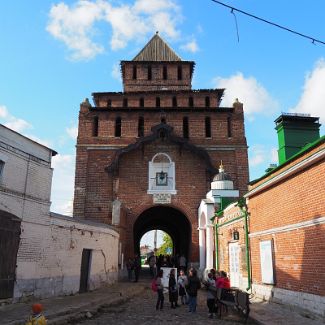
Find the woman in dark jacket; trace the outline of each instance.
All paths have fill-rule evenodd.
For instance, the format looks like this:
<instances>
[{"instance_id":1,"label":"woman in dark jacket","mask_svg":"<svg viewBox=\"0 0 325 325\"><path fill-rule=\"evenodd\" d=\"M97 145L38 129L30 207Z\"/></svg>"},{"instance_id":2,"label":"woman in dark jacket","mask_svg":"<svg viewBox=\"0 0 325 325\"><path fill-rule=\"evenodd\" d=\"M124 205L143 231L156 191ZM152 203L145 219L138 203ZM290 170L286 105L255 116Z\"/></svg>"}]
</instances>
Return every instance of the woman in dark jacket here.
<instances>
[{"instance_id":1,"label":"woman in dark jacket","mask_svg":"<svg viewBox=\"0 0 325 325\"><path fill-rule=\"evenodd\" d=\"M169 300L171 304L171 308L175 308L179 305L177 303L178 299L178 295L177 284L175 276L175 269L171 269L169 276L169 284L168 288L169 290Z\"/></svg>"},{"instance_id":2,"label":"woman in dark jacket","mask_svg":"<svg viewBox=\"0 0 325 325\"><path fill-rule=\"evenodd\" d=\"M197 290L201 288L201 284L199 279L197 276L197 271L193 268L191 268L189 272L188 283L186 287L187 289L188 298L189 312L195 313L196 312L197 300Z\"/></svg>"}]
</instances>

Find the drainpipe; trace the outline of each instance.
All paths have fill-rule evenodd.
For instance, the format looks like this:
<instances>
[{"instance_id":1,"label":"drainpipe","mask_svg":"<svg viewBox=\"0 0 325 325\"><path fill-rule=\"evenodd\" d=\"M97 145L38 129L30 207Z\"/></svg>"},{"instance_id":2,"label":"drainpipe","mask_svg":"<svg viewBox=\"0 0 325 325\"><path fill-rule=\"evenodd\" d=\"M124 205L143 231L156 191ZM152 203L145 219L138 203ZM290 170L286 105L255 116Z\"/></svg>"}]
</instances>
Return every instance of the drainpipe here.
<instances>
[{"instance_id":1,"label":"drainpipe","mask_svg":"<svg viewBox=\"0 0 325 325\"><path fill-rule=\"evenodd\" d=\"M251 270L250 265L249 246L249 241L248 222L248 218L247 207L244 212L245 222L245 238L246 254L247 268L248 282L248 286L246 289L246 291L251 290Z\"/></svg>"}]
</instances>

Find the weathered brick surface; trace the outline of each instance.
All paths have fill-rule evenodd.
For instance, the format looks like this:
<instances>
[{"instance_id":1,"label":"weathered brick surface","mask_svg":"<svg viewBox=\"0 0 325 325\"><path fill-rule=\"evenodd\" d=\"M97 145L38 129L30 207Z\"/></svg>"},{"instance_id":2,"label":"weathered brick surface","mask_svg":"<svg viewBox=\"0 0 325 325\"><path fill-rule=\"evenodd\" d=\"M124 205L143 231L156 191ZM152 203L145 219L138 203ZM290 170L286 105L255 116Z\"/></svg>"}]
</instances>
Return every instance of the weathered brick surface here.
<instances>
[{"instance_id":1,"label":"weathered brick surface","mask_svg":"<svg viewBox=\"0 0 325 325\"><path fill-rule=\"evenodd\" d=\"M147 80L148 62L123 62L123 78L124 92L116 93L110 92L93 94L96 107L91 107L86 103L81 104L79 119L79 130L77 148L74 211L74 215L83 218L100 221L110 224L112 219L112 202L116 199L120 199L125 216L125 224L119 226L123 249L126 256L132 255L135 249L134 242L133 226L139 216L144 210L154 206L152 196L148 194L148 163L156 153L163 152L169 155L175 163L176 183L177 194L172 196L171 207L182 211L191 224L192 240L189 261L198 262L197 206L210 188L210 183L214 175L207 173L207 163L195 153L184 149L174 143L163 143L159 140L142 145L138 149L121 156L115 173L108 173L104 170L114 160L117 150L141 140L138 136L138 126L139 116L144 118L144 137L152 134L151 128L164 120L173 130L174 136L183 137L183 118L187 116L189 125L189 142L205 150L209 155L213 166L217 168L222 160L226 170L233 178L235 185L243 195L247 190L248 174L247 147L244 130L243 105L237 101L232 107L224 108L220 107L221 90L203 90L197 91L191 89L191 62L162 62L152 63L152 80ZM115 122L117 117L121 118L121 136L115 138ZM211 137L206 137L205 126L205 118L210 118L211 128ZM183 65L182 80L178 80L178 64ZM163 65L168 67L168 79L163 81ZM133 79L133 64L137 64L137 78ZM97 135L93 131L98 118ZM160 104L157 108L157 96L160 100ZM193 100L193 108L190 102L190 96ZM128 106L124 106L126 97ZM143 98L143 107L140 106Z\"/></svg>"}]
</instances>

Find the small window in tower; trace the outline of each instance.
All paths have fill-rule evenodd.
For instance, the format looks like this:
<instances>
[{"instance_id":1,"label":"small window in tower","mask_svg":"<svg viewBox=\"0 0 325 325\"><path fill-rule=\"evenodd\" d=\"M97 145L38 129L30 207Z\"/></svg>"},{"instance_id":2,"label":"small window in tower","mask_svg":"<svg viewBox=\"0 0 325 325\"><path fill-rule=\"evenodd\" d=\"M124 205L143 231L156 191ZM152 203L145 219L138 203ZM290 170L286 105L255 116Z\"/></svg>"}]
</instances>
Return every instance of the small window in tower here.
<instances>
[{"instance_id":1,"label":"small window in tower","mask_svg":"<svg viewBox=\"0 0 325 325\"><path fill-rule=\"evenodd\" d=\"M166 124L166 118L161 118L161 123Z\"/></svg>"},{"instance_id":2,"label":"small window in tower","mask_svg":"<svg viewBox=\"0 0 325 325\"><path fill-rule=\"evenodd\" d=\"M156 107L160 107L160 97L156 97Z\"/></svg>"},{"instance_id":3,"label":"small window in tower","mask_svg":"<svg viewBox=\"0 0 325 325\"><path fill-rule=\"evenodd\" d=\"M227 118L227 131L228 137L232 137L232 131L231 118L229 115Z\"/></svg>"},{"instance_id":4,"label":"small window in tower","mask_svg":"<svg viewBox=\"0 0 325 325\"><path fill-rule=\"evenodd\" d=\"M137 67L135 64L133 67L132 79L135 80L137 79Z\"/></svg>"},{"instance_id":5,"label":"small window in tower","mask_svg":"<svg viewBox=\"0 0 325 325\"><path fill-rule=\"evenodd\" d=\"M95 116L93 119L93 125L92 132L92 136L97 137L98 135L98 129L99 123L98 116Z\"/></svg>"},{"instance_id":6,"label":"small window in tower","mask_svg":"<svg viewBox=\"0 0 325 325\"><path fill-rule=\"evenodd\" d=\"M183 137L187 139L189 138L189 124L188 117L183 117Z\"/></svg>"},{"instance_id":7,"label":"small window in tower","mask_svg":"<svg viewBox=\"0 0 325 325\"><path fill-rule=\"evenodd\" d=\"M121 126L122 120L121 122L121 117L117 117L115 121L115 137L121 137L121 128L122 124Z\"/></svg>"},{"instance_id":8,"label":"small window in tower","mask_svg":"<svg viewBox=\"0 0 325 325\"><path fill-rule=\"evenodd\" d=\"M177 107L177 98L175 95L172 99L172 105L173 107Z\"/></svg>"},{"instance_id":9,"label":"small window in tower","mask_svg":"<svg viewBox=\"0 0 325 325\"><path fill-rule=\"evenodd\" d=\"M167 66L163 66L163 80L167 80Z\"/></svg>"},{"instance_id":10,"label":"small window in tower","mask_svg":"<svg viewBox=\"0 0 325 325\"><path fill-rule=\"evenodd\" d=\"M123 107L128 107L128 100L129 99L125 98L123 100Z\"/></svg>"},{"instance_id":11,"label":"small window in tower","mask_svg":"<svg viewBox=\"0 0 325 325\"><path fill-rule=\"evenodd\" d=\"M144 107L144 98L140 98L139 102L139 106L142 107Z\"/></svg>"},{"instance_id":12,"label":"small window in tower","mask_svg":"<svg viewBox=\"0 0 325 325\"><path fill-rule=\"evenodd\" d=\"M178 80L182 80L182 66L178 66L177 72L178 78Z\"/></svg>"},{"instance_id":13,"label":"small window in tower","mask_svg":"<svg viewBox=\"0 0 325 325\"><path fill-rule=\"evenodd\" d=\"M193 107L194 105L193 97L189 97L189 107Z\"/></svg>"},{"instance_id":14,"label":"small window in tower","mask_svg":"<svg viewBox=\"0 0 325 325\"><path fill-rule=\"evenodd\" d=\"M210 98L211 97L207 96L205 98L205 107L210 107Z\"/></svg>"},{"instance_id":15,"label":"small window in tower","mask_svg":"<svg viewBox=\"0 0 325 325\"><path fill-rule=\"evenodd\" d=\"M107 102L107 107L112 107L112 103L111 99L108 99Z\"/></svg>"},{"instance_id":16,"label":"small window in tower","mask_svg":"<svg viewBox=\"0 0 325 325\"><path fill-rule=\"evenodd\" d=\"M0 182L3 176L3 173L5 165L5 162L4 161L0 159Z\"/></svg>"},{"instance_id":17,"label":"small window in tower","mask_svg":"<svg viewBox=\"0 0 325 325\"><path fill-rule=\"evenodd\" d=\"M152 80L152 67L150 66L148 66L148 80Z\"/></svg>"},{"instance_id":18,"label":"small window in tower","mask_svg":"<svg viewBox=\"0 0 325 325\"><path fill-rule=\"evenodd\" d=\"M138 122L138 137L143 137L144 135L144 117L140 116Z\"/></svg>"},{"instance_id":19,"label":"small window in tower","mask_svg":"<svg viewBox=\"0 0 325 325\"><path fill-rule=\"evenodd\" d=\"M205 120L205 137L207 138L211 138L211 121L210 117L206 117Z\"/></svg>"}]
</instances>

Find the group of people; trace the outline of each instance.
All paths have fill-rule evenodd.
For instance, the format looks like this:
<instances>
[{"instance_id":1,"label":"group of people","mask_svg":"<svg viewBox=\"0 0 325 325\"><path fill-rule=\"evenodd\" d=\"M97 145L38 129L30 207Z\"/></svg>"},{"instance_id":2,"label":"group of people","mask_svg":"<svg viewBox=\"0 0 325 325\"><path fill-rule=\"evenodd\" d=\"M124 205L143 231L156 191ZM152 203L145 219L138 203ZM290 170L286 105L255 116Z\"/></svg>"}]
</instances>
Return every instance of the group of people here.
<instances>
[{"instance_id":1,"label":"group of people","mask_svg":"<svg viewBox=\"0 0 325 325\"><path fill-rule=\"evenodd\" d=\"M188 305L189 312L195 313L197 306L197 297L198 291L201 287L201 282L197 275L197 270L191 267L187 277L185 271L181 268L178 277L175 273L175 269L171 269L168 278L168 288L169 300L171 308L175 308L179 306L178 302L178 298L180 298L180 303ZM219 272L212 268L209 273L206 281L202 281L207 291L207 305L209 312L209 317L212 318L213 314L217 312L217 308L215 302L215 296L216 288L229 289L230 287L230 282L226 272L222 271ZM160 269L154 281L155 281L157 288L157 295L156 310L162 310L164 306L164 287L162 279L164 270Z\"/></svg>"},{"instance_id":2,"label":"group of people","mask_svg":"<svg viewBox=\"0 0 325 325\"><path fill-rule=\"evenodd\" d=\"M139 276L141 269L141 260L140 256L136 254L133 259L131 258L130 257L126 263L126 266L128 274L128 280L131 281L138 282ZM134 276L134 281L133 278L133 274Z\"/></svg>"},{"instance_id":3,"label":"group of people","mask_svg":"<svg viewBox=\"0 0 325 325\"><path fill-rule=\"evenodd\" d=\"M183 254L181 255L160 255L156 257L155 255L152 255L148 257L148 261L150 272L152 278L156 277L161 267L172 267L174 268L186 270L187 266L187 261L184 255Z\"/></svg>"}]
</instances>

